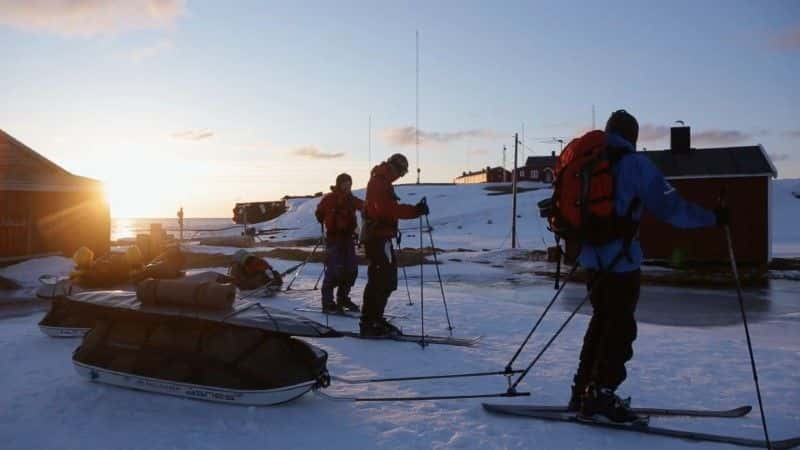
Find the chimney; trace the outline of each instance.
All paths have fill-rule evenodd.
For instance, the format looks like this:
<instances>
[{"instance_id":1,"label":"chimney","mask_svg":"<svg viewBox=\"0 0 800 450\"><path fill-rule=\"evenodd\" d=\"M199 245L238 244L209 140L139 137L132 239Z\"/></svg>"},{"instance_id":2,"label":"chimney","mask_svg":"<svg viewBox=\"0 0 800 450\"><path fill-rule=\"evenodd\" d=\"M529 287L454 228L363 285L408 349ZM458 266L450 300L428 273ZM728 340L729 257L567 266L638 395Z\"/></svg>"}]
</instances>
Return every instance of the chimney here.
<instances>
[{"instance_id":1,"label":"chimney","mask_svg":"<svg viewBox=\"0 0 800 450\"><path fill-rule=\"evenodd\" d=\"M671 151L678 153L687 153L691 150L690 141L690 127L682 124L679 126L675 126L671 127L670 134L671 139L670 146Z\"/></svg>"}]
</instances>

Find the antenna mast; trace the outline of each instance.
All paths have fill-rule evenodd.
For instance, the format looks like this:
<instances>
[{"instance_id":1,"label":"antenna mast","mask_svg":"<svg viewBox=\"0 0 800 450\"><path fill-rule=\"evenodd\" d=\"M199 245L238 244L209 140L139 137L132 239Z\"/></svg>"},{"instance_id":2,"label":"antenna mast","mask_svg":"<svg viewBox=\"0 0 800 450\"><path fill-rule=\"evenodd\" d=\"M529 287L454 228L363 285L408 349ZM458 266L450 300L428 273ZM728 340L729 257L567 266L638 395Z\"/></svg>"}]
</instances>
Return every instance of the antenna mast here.
<instances>
[{"instance_id":1,"label":"antenna mast","mask_svg":"<svg viewBox=\"0 0 800 450\"><path fill-rule=\"evenodd\" d=\"M596 129L596 125L595 116L596 118L595 110L595 106L596 105L592 104L592 130Z\"/></svg>"},{"instance_id":2,"label":"antenna mast","mask_svg":"<svg viewBox=\"0 0 800 450\"><path fill-rule=\"evenodd\" d=\"M415 100L415 141L416 155L417 177L417 184L420 184L420 174L421 172L419 160L419 31L416 29L416 69Z\"/></svg>"},{"instance_id":3,"label":"antenna mast","mask_svg":"<svg viewBox=\"0 0 800 450\"><path fill-rule=\"evenodd\" d=\"M368 119L368 171L370 171L372 167L371 162L371 114Z\"/></svg>"}]
</instances>

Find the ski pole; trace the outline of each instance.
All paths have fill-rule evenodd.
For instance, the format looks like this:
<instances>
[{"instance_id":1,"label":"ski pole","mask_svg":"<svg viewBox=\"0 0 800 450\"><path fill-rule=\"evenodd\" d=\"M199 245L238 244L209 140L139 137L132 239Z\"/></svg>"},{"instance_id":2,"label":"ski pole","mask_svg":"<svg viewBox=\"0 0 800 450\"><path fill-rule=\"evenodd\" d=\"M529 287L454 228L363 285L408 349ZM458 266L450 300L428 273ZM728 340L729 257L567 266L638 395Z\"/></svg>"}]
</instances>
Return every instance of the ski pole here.
<instances>
[{"instance_id":1,"label":"ski pole","mask_svg":"<svg viewBox=\"0 0 800 450\"><path fill-rule=\"evenodd\" d=\"M301 266L297 270L294 275L292 279L287 286L286 291L291 290L291 287L294 282L299 276L305 266L316 252L319 246L323 242L322 236L314 247L312 251L303 262Z\"/></svg>"},{"instance_id":2,"label":"ski pole","mask_svg":"<svg viewBox=\"0 0 800 450\"><path fill-rule=\"evenodd\" d=\"M429 217L426 213L425 217L432 249L436 271L440 287L441 294L449 331L452 336L453 327L450 320L443 284L440 272L436 248L434 243L431 225L430 224ZM424 197L422 201L426 201Z\"/></svg>"},{"instance_id":3,"label":"ski pole","mask_svg":"<svg viewBox=\"0 0 800 450\"><path fill-rule=\"evenodd\" d=\"M408 306L412 306L413 304L410 294L410 290L409 286L408 281L407 271L404 265L401 266L404 278L408 299ZM402 252L401 246L402 234L398 232L398 236L396 237L397 242L398 252Z\"/></svg>"},{"instance_id":4,"label":"ski pole","mask_svg":"<svg viewBox=\"0 0 800 450\"><path fill-rule=\"evenodd\" d=\"M313 288L313 290L317 290L319 284L327 270L327 261L323 265L323 269L320 273L317 279ZM325 238L324 225L325 224L321 224L321 229L322 235L321 239L323 244L326 248L326 254L327 252L327 242ZM326 257L330 257L330 254L327 254Z\"/></svg>"},{"instance_id":5,"label":"ski pole","mask_svg":"<svg viewBox=\"0 0 800 450\"><path fill-rule=\"evenodd\" d=\"M624 249L616 256L607 269L602 272L590 282L589 287L586 294L579 304L576 306L567 318L544 346L533 360L526 368L513 384L509 388L509 392L515 392L516 388L519 384L543 355L578 312L591 297L592 289L603 279L608 275L624 256Z\"/></svg>"},{"instance_id":6,"label":"ski pole","mask_svg":"<svg viewBox=\"0 0 800 450\"><path fill-rule=\"evenodd\" d=\"M729 225L725 224L724 227L732 270L737 290L737 296L740 308L750 360L752 373L757 395L766 445L768 449L772 448L767 426L764 408L759 384L757 371L745 309L743 299L741 285L734 253L731 234Z\"/></svg>"},{"instance_id":7,"label":"ski pole","mask_svg":"<svg viewBox=\"0 0 800 450\"><path fill-rule=\"evenodd\" d=\"M561 285L560 287L537 320L535 324L521 344L518 348L515 353L506 366L505 371L511 374L513 364L543 320L546 315L559 296L566 285L576 271L578 264L576 262Z\"/></svg>"},{"instance_id":8,"label":"ski pole","mask_svg":"<svg viewBox=\"0 0 800 450\"><path fill-rule=\"evenodd\" d=\"M423 225L422 218L420 215L419 220L419 253L420 259L419 263L420 273L420 299L421 321L421 339L420 344L423 349L426 345L424 327L424 275L423 264L424 260L423 245L423 238L422 234L423 230ZM424 196L422 200L426 200Z\"/></svg>"}]
</instances>

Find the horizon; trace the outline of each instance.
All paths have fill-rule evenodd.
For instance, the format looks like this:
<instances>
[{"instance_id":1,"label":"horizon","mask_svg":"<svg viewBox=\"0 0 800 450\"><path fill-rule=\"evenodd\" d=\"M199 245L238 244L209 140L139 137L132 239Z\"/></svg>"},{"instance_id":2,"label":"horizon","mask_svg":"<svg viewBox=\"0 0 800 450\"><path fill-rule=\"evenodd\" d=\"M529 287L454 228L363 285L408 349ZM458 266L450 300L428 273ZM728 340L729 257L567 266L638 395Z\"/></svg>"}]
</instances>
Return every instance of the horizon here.
<instances>
[{"instance_id":1,"label":"horizon","mask_svg":"<svg viewBox=\"0 0 800 450\"><path fill-rule=\"evenodd\" d=\"M624 107L635 115L641 124L639 148L668 149L669 125L680 119L691 125L696 148L763 144L778 169L779 178L799 178L800 96L795 74L800 73L800 3L788 1L754 4L743 1L699 4L683 1L652 5L612 2L602 5L507 3L502 8L479 2L414 3L403 5L354 2L293 5L243 1L230 6L207 1L141 0L72 4L43 0L25 3L0 0L0 39L14 44L0 47L3 60L14 62L13 69L0 73L9 98L0 107L0 128L72 173L104 182L113 218L170 218L183 205L187 218L226 218L236 202L273 200L285 196L326 192L339 172L351 173L355 186L365 186L370 168L394 152L405 153L412 166L403 183L416 181L415 137L418 131L422 182L449 182L463 172L501 164L503 144L509 148L506 167L513 165L513 133L521 134L520 160L558 150L556 139L568 140L594 124L601 129L611 111ZM416 44L415 32L419 31L419 130L416 126ZM591 40L575 23L593 24Z\"/></svg>"}]
</instances>

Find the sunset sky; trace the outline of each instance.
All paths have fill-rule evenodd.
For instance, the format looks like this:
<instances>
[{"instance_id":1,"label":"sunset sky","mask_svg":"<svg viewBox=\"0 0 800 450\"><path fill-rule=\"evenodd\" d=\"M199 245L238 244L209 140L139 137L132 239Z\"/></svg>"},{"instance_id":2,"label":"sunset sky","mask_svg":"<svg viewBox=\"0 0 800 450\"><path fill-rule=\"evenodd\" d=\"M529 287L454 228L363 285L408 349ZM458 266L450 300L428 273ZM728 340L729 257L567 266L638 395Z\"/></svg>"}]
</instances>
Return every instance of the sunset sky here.
<instances>
[{"instance_id":1,"label":"sunset sky","mask_svg":"<svg viewBox=\"0 0 800 450\"><path fill-rule=\"evenodd\" d=\"M189 217L228 217L235 201L274 200L285 194L308 194L327 189L339 172L352 173L356 187L365 185L368 174L368 122L372 116L372 164L395 152L407 153L414 169L415 75L415 29L420 33L420 149L423 181L449 181L463 171L501 163L503 144L513 147L513 133L525 131L524 155L547 154L558 146L541 142L551 137L569 138L591 126L593 103L599 127L613 109L625 108L637 116L642 126L640 147L663 148L668 144L668 127L677 119L692 125L695 147L762 144L772 156L781 177L800 177L800 1L781 1L437 2L262 1L100 0L0 0L0 87L0 128L74 173L105 181L114 216L172 217L181 204Z\"/></svg>"}]
</instances>

